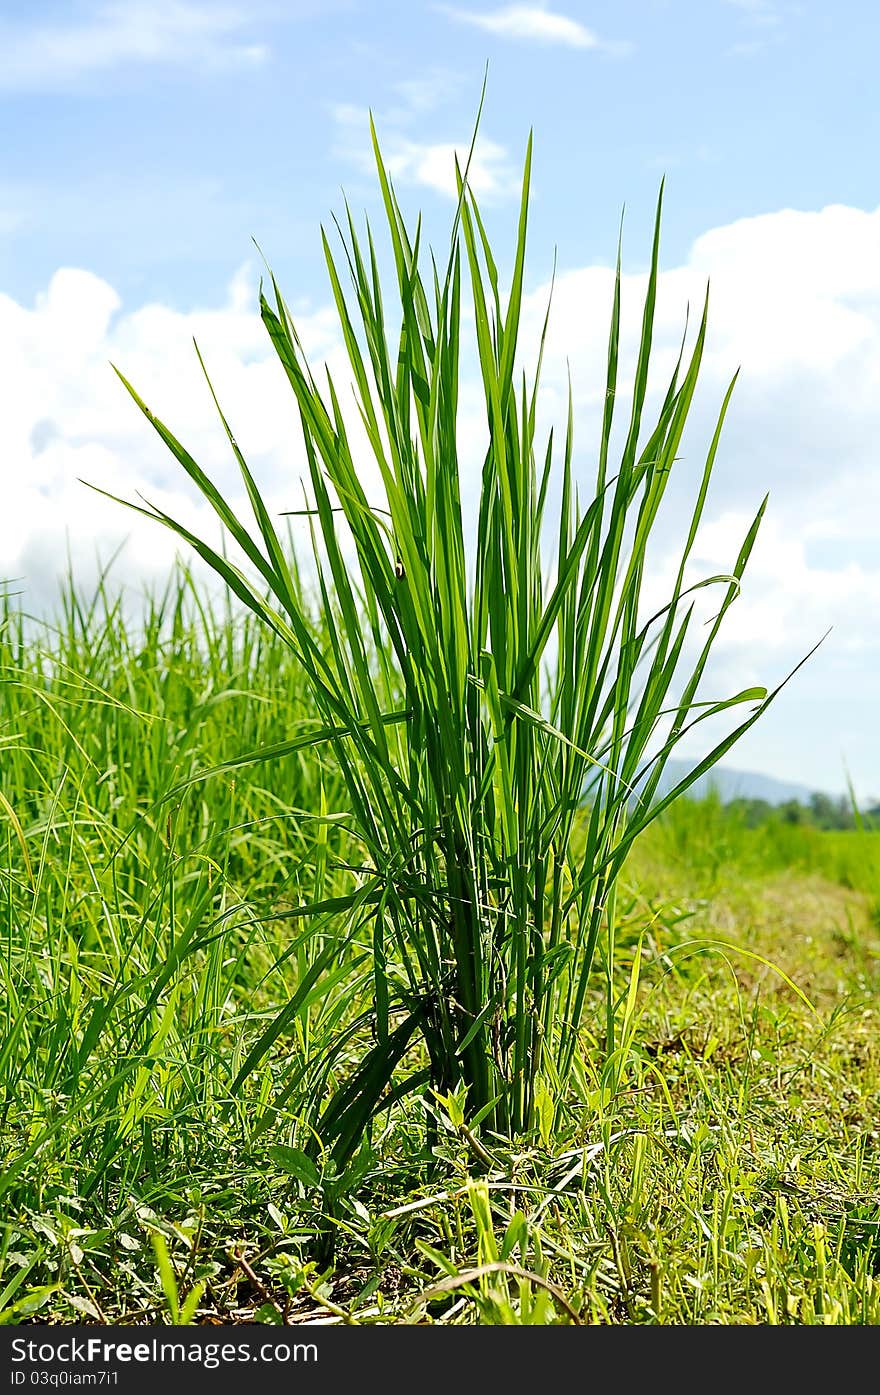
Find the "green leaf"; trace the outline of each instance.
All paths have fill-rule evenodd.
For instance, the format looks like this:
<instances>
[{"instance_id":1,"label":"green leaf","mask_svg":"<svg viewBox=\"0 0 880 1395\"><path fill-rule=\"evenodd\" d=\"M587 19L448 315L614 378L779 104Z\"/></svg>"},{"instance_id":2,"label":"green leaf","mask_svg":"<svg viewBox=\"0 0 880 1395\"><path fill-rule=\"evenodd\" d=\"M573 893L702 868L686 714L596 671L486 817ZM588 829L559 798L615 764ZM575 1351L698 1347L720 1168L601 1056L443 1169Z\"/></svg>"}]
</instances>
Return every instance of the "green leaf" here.
<instances>
[{"instance_id":1,"label":"green leaf","mask_svg":"<svg viewBox=\"0 0 880 1395\"><path fill-rule=\"evenodd\" d=\"M321 1174L313 1161L303 1150L275 1143L267 1148L267 1155L284 1170L310 1188L318 1188L321 1183Z\"/></svg>"}]
</instances>

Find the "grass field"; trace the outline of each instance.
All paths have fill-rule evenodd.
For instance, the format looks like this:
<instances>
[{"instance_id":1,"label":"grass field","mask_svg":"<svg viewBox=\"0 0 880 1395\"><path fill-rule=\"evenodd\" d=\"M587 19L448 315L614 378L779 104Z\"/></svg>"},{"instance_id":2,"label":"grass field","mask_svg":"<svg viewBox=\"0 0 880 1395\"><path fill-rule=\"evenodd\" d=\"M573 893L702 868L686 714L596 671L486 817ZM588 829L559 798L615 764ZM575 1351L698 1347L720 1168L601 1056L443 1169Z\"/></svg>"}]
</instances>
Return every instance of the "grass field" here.
<instances>
[{"instance_id":1,"label":"grass field","mask_svg":"<svg viewBox=\"0 0 880 1395\"><path fill-rule=\"evenodd\" d=\"M880 969L880 835L771 823L752 830L716 803L679 801L635 842L617 887L614 959L590 980L575 1061L563 1095L540 1077L530 1126L513 1137L471 1117L462 1089L387 1091L342 1164L310 1136L313 1097L343 1087L375 1033L372 922L359 920L331 960L324 948L363 877L339 765L326 746L308 746L180 786L194 775L254 749L281 747L315 712L292 650L249 615L202 608L199 591L180 573L136 627L106 590L87 603L67 589L56 629L24 622L11 599L0 624L0 1141L0 1309L3 1321L175 1321L521 1323L873 1323L880 1320L880 1050L876 1006ZM302 934L296 908L327 903L316 930ZM425 1047L413 1040L399 1067L418 1071Z\"/></svg>"}]
</instances>

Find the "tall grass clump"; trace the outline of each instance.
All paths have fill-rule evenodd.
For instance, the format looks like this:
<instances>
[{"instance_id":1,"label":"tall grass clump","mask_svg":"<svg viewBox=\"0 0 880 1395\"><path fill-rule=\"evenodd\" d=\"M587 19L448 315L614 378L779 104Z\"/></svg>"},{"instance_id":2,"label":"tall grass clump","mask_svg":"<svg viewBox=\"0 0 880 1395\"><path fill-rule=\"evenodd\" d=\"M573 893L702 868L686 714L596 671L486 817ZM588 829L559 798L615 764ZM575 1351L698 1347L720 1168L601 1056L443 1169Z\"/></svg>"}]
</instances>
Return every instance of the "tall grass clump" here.
<instances>
[{"instance_id":1,"label":"tall grass clump","mask_svg":"<svg viewBox=\"0 0 880 1395\"><path fill-rule=\"evenodd\" d=\"M644 420L658 271L659 201L632 393L619 401L620 255L613 296L598 466L585 508L583 471L576 467L570 404L563 442L539 442L536 422L541 353L529 380L518 362L531 160L530 141L507 295L464 167L446 266L423 256L420 222L408 230L373 132L379 183L396 276L394 314L384 300L372 231L360 235L350 214L339 228L341 256L322 241L361 423L355 437L329 371L319 384L273 277L271 302L261 293L261 315L295 397L307 456L314 584L311 599L230 428L220 412L254 515L248 526L171 432L121 379L244 555L242 568L157 508L145 508L191 546L295 656L307 680L315 712L261 760L310 747L331 748L345 789L340 813L359 852L349 889L296 908L289 921L303 976L290 1000L249 1049L232 1086L237 1091L326 980L328 993L351 993L352 1011L329 1046L291 1065L291 1091L300 1090L308 1125L338 1166L346 1164L376 1111L426 1085L443 1095L464 1089L469 1117L507 1135L528 1131L548 1100L562 1102L578 1064L580 1029L600 966L612 981L616 882L630 847L645 825L728 750L776 695L755 687L715 701L701 696L701 679L724 617L735 599L762 518L763 502L728 573L698 582L720 588L720 601L699 643L690 642L695 589L686 570L703 512L733 382L721 404L667 603L646 616L642 593L657 516L693 402L706 336L705 306L689 359L682 352L655 419ZM468 290L489 432L475 520L464 512L457 424ZM666 758L693 725L737 707L746 713L673 790L656 798ZM622 448L611 463L612 426L619 411L627 413ZM615 1005L609 988L606 1042L614 1050ZM355 1011L367 975L368 1011Z\"/></svg>"}]
</instances>

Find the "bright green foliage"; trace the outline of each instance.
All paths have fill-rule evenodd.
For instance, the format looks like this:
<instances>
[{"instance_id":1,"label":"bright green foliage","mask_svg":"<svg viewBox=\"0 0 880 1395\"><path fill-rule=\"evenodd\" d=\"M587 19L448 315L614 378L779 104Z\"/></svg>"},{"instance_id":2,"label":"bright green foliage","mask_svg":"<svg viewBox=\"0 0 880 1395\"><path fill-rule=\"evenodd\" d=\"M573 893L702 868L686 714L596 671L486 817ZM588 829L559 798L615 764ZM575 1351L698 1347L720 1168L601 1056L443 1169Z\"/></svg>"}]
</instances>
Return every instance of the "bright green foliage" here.
<instances>
[{"instance_id":1,"label":"bright green foliage","mask_svg":"<svg viewBox=\"0 0 880 1395\"><path fill-rule=\"evenodd\" d=\"M172 1286L156 1254L161 1233L173 1268L178 1320L210 1321L482 1322L703 1323L880 1323L880 1175L876 1135L880 1106L876 832L826 833L801 825L744 828L736 811L681 799L638 841L617 890L614 1050L606 1048L602 975L594 975L583 1019L583 1054L564 1103L544 1079L535 1085L535 1134L510 1144L468 1123L464 1084L433 1101L433 1150L423 1148L424 1103L414 1095L382 1119L342 1175L298 1146L310 1085L301 1068L354 1031L334 1061L343 1081L362 1050L374 1004L368 921L347 958L299 991L335 934L332 912L305 946L290 934L290 906L349 895L359 850L330 811L342 808L346 792L326 744L240 767L232 759L244 748L276 749L314 721L310 688L294 654L252 616L206 603L203 589L178 576L136 624L104 589L90 602L68 589L59 601L57 628L24 622L14 602L0 608L0 1253L0 1322L173 1321ZM299 1006L234 1097L230 1085L281 1007L299 997ZM335 1272L311 1262L330 1199L338 1238ZM168 788L216 764L230 767L163 805ZM783 972L807 993L819 1016L792 990Z\"/></svg>"},{"instance_id":2,"label":"bright green foliage","mask_svg":"<svg viewBox=\"0 0 880 1395\"><path fill-rule=\"evenodd\" d=\"M103 584L89 601L71 585L62 595L57 627L27 622L12 600L0 597L0 1157L0 1209L32 1168L51 1186L55 1167L74 1167L82 1196L107 1186L108 1174L124 1189L161 1173L172 1131L185 1149L194 1143L185 1118L199 1119L198 1133L227 1096L230 1075L260 1011L280 998L278 962L286 963L287 921L273 921L272 910L312 893L329 832L319 805L339 798L337 774L315 751L290 755L194 788L181 801L160 802L174 783L246 746L275 748L289 725L310 711L300 668L254 619L212 607L179 572L136 624ZM289 1027L302 1051L333 1009L330 1004Z\"/></svg>"},{"instance_id":3,"label":"bright green foliage","mask_svg":"<svg viewBox=\"0 0 880 1395\"><path fill-rule=\"evenodd\" d=\"M318 385L274 280L274 305L261 298L262 317L297 401L308 460L319 632L262 496L225 421L257 524L250 530L173 435L128 388L259 576L259 589L232 562L155 508L151 513L195 547L243 602L286 644L302 667L317 717L278 750L331 746L346 791L339 809L361 850L354 890L299 909L310 969L288 1005L250 1052L235 1083L239 1087L301 1010L304 995L338 966L366 927L371 940L372 1040L348 1078L327 1093L326 1081L348 1037L306 1065L314 1080L312 1125L338 1166L350 1159L379 1105L427 1083L440 1092L465 1082L470 1117L511 1135L532 1128L541 1092L565 1099L597 955L613 965L615 883L634 838L657 813L726 752L773 698L761 687L709 702L698 691L717 631L736 596L763 512L763 503L728 574L690 584L687 570L733 385L723 399L668 602L649 619L641 599L651 536L694 398L706 334L705 308L689 359L680 358L655 420L644 419L658 269L659 203L632 395L619 404L620 260L613 298L599 461L590 503L578 503L571 410L561 452L536 437L539 368L519 381L518 342L523 295L531 152L527 152L512 273L507 297L465 172L445 270L424 272L419 225L409 233L377 146L377 168L396 274L395 316L386 315L372 233L361 238L350 215L341 230L344 267L323 239L328 272L352 374L364 445L347 424L337 384ZM469 283L489 434L474 536L463 515L457 424L465 278ZM663 800L655 797L667 755L692 725L740 705L749 713ZM718 611L693 651L687 646L696 588L721 586ZM622 452L611 462L612 424L619 409L628 417ZM559 508L549 517L550 477L559 453ZM366 491L367 461L380 481L376 498Z\"/></svg>"}]
</instances>

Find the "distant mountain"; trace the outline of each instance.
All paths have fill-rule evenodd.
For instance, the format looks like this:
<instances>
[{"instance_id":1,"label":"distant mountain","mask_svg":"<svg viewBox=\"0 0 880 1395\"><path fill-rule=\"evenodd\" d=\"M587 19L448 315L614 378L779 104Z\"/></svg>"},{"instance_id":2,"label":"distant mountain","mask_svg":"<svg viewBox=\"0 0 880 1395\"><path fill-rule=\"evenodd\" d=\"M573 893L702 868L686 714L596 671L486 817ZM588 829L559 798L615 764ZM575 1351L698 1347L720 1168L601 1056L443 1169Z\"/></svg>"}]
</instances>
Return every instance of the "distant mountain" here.
<instances>
[{"instance_id":1,"label":"distant mountain","mask_svg":"<svg viewBox=\"0 0 880 1395\"><path fill-rule=\"evenodd\" d=\"M786 782L755 772L736 770L720 764L697 780L687 793L692 798L704 797L712 790L716 790L722 802L726 803L738 798L763 800L772 805L778 805L793 800L806 804L815 790L805 785ZM681 759L671 759L667 762L658 792L663 795L687 775L694 763Z\"/></svg>"}]
</instances>

